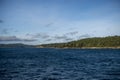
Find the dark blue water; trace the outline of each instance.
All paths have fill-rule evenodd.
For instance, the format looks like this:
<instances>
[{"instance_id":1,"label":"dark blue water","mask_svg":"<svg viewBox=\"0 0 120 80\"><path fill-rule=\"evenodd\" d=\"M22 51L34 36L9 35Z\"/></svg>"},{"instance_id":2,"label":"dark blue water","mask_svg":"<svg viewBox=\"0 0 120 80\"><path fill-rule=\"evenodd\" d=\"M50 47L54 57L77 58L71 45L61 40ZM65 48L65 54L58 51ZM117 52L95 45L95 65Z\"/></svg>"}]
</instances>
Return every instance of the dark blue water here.
<instances>
[{"instance_id":1,"label":"dark blue water","mask_svg":"<svg viewBox=\"0 0 120 80\"><path fill-rule=\"evenodd\" d=\"M120 80L120 49L90 49L48 49L30 48L1 48L0 51L0 80Z\"/></svg>"}]
</instances>

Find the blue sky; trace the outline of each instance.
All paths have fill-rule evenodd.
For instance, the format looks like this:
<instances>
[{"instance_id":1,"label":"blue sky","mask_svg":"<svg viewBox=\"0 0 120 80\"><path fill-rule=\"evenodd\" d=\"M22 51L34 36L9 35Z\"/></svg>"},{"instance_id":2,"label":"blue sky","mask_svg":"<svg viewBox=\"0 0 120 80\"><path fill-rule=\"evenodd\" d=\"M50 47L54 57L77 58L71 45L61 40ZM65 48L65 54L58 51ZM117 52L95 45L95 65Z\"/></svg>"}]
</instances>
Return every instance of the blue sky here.
<instances>
[{"instance_id":1,"label":"blue sky","mask_svg":"<svg viewBox=\"0 0 120 80\"><path fill-rule=\"evenodd\" d=\"M59 42L66 42L74 40L91 37L102 37L107 36L120 35L120 0L0 0L0 43L16 43L35 44L41 44Z\"/></svg>"}]
</instances>

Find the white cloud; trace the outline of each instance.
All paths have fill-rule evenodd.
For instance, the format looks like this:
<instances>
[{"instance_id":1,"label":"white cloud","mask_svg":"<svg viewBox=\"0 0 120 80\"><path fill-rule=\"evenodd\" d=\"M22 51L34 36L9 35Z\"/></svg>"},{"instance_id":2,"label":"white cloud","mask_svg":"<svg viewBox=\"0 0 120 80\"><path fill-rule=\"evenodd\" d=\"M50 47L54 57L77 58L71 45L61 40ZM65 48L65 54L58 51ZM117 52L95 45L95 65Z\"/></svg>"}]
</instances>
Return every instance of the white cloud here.
<instances>
[{"instance_id":1,"label":"white cloud","mask_svg":"<svg viewBox=\"0 0 120 80\"><path fill-rule=\"evenodd\" d=\"M37 40L35 39L28 39L24 38L23 40L23 38L19 38L15 36L0 36L0 41L7 41L11 42L12 41L19 42L23 41L24 42L32 42Z\"/></svg>"}]
</instances>

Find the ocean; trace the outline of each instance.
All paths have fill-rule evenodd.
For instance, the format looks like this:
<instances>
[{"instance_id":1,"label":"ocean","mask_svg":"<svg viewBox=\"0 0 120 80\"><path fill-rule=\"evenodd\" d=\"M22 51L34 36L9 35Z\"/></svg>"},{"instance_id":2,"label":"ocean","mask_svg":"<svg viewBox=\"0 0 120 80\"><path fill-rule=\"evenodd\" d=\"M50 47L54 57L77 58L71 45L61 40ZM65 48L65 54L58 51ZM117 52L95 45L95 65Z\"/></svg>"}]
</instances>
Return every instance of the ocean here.
<instances>
[{"instance_id":1,"label":"ocean","mask_svg":"<svg viewBox=\"0 0 120 80\"><path fill-rule=\"evenodd\" d=\"M120 80L120 49L63 49L45 48L0 48L0 80Z\"/></svg>"}]
</instances>

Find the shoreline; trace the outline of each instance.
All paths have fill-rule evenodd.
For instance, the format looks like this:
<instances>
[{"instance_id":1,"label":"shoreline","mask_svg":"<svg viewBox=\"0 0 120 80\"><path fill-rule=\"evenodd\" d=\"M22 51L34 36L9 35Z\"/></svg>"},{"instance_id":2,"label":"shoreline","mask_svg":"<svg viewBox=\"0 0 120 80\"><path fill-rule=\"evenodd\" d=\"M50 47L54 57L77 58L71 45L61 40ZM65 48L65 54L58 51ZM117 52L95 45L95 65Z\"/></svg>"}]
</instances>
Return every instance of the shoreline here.
<instances>
[{"instance_id":1,"label":"shoreline","mask_svg":"<svg viewBox=\"0 0 120 80\"><path fill-rule=\"evenodd\" d=\"M79 48L71 47L65 47L61 48L57 47L35 47L38 48L48 48L61 49L120 49L120 47L83 47Z\"/></svg>"}]
</instances>

